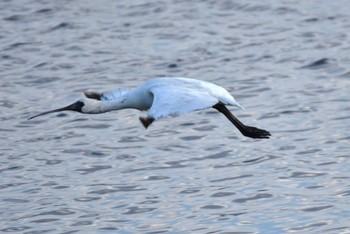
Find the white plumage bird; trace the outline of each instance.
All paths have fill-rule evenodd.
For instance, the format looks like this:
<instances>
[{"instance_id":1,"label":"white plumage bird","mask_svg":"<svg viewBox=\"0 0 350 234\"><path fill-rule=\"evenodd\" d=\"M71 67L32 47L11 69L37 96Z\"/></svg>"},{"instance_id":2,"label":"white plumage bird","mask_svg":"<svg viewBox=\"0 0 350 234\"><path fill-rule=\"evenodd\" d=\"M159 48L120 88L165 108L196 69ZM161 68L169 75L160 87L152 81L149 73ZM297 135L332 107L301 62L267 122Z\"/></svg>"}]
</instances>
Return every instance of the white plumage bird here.
<instances>
[{"instance_id":1,"label":"white plumage bird","mask_svg":"<svg viewBox=\"0 0 350 234\"><path fill-rule=\"evenodd\" d=\"M239 130L245 136L255 138L268 138L271 134L266 130L244 125L227 109L226 105L237 106L243 108L230 94L226 89L211 83L195 79L176 77L178 78L155 78L147 81L138 87L131 89L119 89L112 91L102 92L88 91L84 92L86 97L70 105L65 107L44 112L29 118L30 119L46 114L63 111L75 111L86 114L98 114L116 110L130 108L142 111L148 111L147 117L140 117L140 120L146 129L153 121L170 116L176 116L184 113L211 108L214 108L226 116Z\"/></svg>"}]
</instances>

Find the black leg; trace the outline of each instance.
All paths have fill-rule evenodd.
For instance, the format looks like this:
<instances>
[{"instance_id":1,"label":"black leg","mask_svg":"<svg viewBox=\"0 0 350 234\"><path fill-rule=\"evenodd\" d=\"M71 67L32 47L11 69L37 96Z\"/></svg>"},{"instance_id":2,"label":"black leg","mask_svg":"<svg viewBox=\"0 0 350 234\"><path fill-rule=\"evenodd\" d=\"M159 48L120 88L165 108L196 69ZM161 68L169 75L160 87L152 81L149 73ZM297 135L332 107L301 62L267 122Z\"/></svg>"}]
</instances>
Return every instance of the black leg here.
<instances>
[{"instance_id":1,"label":"black leg","mask_svg":"<svg viewBox=\"0 0 350 234\"><path fill-rule=\"evenodd\" d=\"M269 138L271 135L268 131L254 127L245 125L236 118L227 108L224 104L219 103L213 106L213 108L217 110L226 116L238 129L244 136L252 138Z\"/></svg>"}]
</instances>

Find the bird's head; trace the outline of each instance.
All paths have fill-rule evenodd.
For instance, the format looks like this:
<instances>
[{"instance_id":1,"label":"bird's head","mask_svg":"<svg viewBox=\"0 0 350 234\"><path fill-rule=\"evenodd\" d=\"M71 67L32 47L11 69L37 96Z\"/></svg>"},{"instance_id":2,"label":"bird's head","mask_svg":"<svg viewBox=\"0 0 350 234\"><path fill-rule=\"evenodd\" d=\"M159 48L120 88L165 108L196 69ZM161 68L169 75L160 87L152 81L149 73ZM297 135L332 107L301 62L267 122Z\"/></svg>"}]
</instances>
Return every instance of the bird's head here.
<instances>
[{"instance_id":1,"label":"bird's head","mask_svg":"<svg viewBox=\"0 0 350 234\"><path fill-rule=\"evenodd\" d=\"M44 115L57 112L68 111L75 111L80 113L89 114L94 114L101 113L101 109L99 104L101 101L96 100L87 98L83 98L73 103L64 107L52 110L51 110L29 117L28 120Z\"/></svg>"}]
</instances>

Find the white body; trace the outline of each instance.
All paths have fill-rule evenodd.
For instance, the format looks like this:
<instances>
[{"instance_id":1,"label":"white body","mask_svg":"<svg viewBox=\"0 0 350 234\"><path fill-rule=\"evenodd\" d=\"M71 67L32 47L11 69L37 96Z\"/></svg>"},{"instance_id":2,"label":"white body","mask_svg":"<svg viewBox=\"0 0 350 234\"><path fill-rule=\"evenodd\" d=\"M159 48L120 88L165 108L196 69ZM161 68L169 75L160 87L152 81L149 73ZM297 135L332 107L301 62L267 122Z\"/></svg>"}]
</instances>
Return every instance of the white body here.
<instances>
[{"instance_id":1,"label":"white body","mask_svg":"<svg viewBox=\"0 0 350 234\"><path fill-rule=\"evenodd\" d=\"M241 105L235 101L228 91L221 87L211 83L194 79L177 77L175 78L168 78L167 77L150 79L138 87L133 89L118 89L113 91L109 91L101 93L101 101L92 100L88 102L84 101L86 105L82 108L82 113L99 113L127 108L131 108L141 110L148 110L148 116L156 120L168 116L175 116L183 113L210 108L219 102L226 105L234 105L243 109Z\"/></svg>"}]
</instances>

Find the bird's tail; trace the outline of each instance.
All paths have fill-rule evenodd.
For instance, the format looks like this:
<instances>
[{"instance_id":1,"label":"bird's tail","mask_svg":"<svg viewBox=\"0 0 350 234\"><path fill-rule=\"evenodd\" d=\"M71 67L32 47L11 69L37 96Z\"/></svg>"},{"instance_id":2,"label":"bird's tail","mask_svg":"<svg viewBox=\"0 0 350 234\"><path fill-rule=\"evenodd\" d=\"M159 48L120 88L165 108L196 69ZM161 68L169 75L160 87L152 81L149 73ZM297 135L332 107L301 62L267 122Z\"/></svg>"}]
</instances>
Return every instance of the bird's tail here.
<instances>
[{"instance_id":1,"label":"bird's tail","mask_svg":"<svg viewBox=\"0 0 350 234\"><path fill-rule=\"evenodd\" d=\"M239 104L235 99L233 103L235 103L233 104L239 107L240 109L244 110L244 107Z\"/></svg>"}]
</instances>

